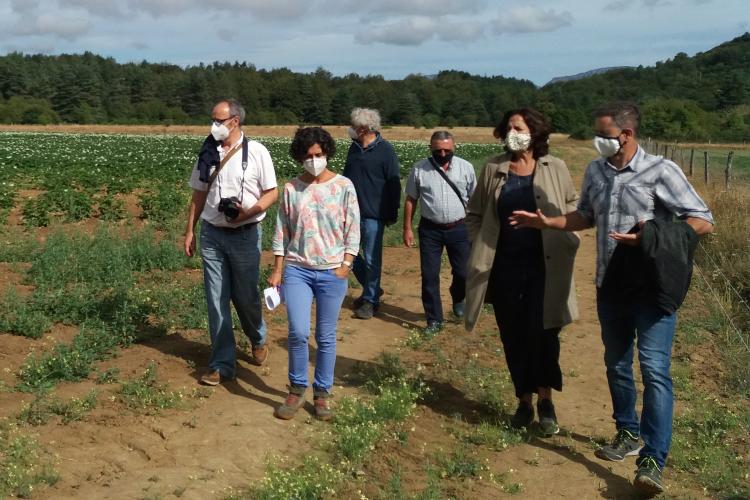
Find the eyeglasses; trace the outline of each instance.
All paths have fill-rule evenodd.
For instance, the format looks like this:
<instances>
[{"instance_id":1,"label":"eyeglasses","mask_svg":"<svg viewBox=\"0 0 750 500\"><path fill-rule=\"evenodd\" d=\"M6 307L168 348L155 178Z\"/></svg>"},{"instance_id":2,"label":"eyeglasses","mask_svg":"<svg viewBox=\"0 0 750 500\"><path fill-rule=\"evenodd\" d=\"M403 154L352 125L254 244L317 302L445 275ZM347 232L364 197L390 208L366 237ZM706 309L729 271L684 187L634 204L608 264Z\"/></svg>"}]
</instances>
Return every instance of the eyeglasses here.
<instances>
[{"instance_id":1,"label":"eyeglasses","mask_svg":"<svg viewBox=\"0 0 750 500\"><path fill-rule=\"evenodd\" d=\"M453 150L449 149L435 149L431 151L433 152L432 153L436 154L441 152L447 155L453 152Z\"/></svg>"},{"instance_id":2,"label":"eyeglasses","mask_svg":"<svg viewBox=\"0 0 750 500\"><path fill-rule=\"evenodd\" d=\"M234 118L234 116L229 116L229 117L222 119L216 119L212 118L211 121L211 123L217 125L217 126L221 125L225 122L232 118Z\"/></svg>"}]
</instances>

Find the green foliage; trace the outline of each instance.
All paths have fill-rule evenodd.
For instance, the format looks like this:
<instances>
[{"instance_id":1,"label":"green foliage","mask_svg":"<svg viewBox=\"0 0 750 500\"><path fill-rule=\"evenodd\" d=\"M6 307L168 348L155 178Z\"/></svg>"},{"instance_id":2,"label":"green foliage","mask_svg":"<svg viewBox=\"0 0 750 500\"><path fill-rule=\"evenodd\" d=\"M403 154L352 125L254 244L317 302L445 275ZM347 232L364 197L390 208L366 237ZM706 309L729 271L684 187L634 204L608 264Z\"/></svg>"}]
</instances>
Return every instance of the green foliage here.
<instances>
[{"instance_id":1,"label":"green foliage","mask_svg":"<svg viewBox=\"0 0 750 500\"><path fill-rule=\"evenodd\" d=\"M64 401L58 397L52 396L45 391L37 393L36 399L32 402L24 407L18 417L19 421L35 426L44 425L54 415L60 416L63 424L67 424L74 421L82 420L90 411L96 407L98 392L95 390L91 390L82 398L72 398L68 401Z\"/></svg>"},{"instance_id":2,"label":"green foliage","mask_svg":"<svg viewBox=\"0 0 750 500\"><path fill-rule=\"evenodd\" d=\"M29 497L36 486L41 484L54 485L59 478L52 468L51 461L34 439L19 432L15 425L0 420L0 497L11 495L18 497Z\"/></svg>"},{"instance_id":3,"label":"green foliage","mask_svg":"<svg viewBox=\"0 0 750 500\"><path fill-rule=\"evenodd\" d=\"M302 464L296 467L290 467L283 461L270 462L267 467L265 478L249 491L227 496L224 500L314 500L334 497L339 484L345 480L344 474L334 466L315 456L306 456Z\"/></svg>"},{"instance_id":4,"label":"green foliage","mask_svg":"<svg viewBox=\"0 0 750 500\"><path fill-rule=\"evenodd\" d=\"M101 323L89 322L82 326L80 331L71 343L58 343L53 349L37 354L30 354L17 373L18 382L17 387L20 391L31 392L51 387L61 381L77 381L87 378L92 369L93 363L106 358L119 346L127 344L132 339L125 334L119 336L105 328Z\"/></svg>"},{"instance_id":5,"label":"green foliage","mask_svg":"<svg viewBox=\"0 0 750 500\"><path fill-rule=\"evenodd\" d=\"M120 371L119 368L114 367L106 369L105 371L97 372L95 379L95 384L110 384L117 383L119 380Z\"/></svg>"},{"instance_id":6,"label":"green foliage","mask_svg":"<svg viewBox=\"0 0 750 500\"><path fill-rule=\"evenodd\" d=\"M185 217L185 210L188 203L188 199L184 188L179 187L162 183L152 190L142 194L140 200L140 205L143 211L142 217L154 223L158 227L165 227L169 221L178 218L182 221Z\"/></svg>"},{"instance_id":7,"label":"green foliage","mask_svg":"<svg viewBox=\"0 0 750 500\"><path fill-rule=\"evenodd\" d=\"M129 379L123 382L120 389L119 397L122 402L132 410L150 412L159 412L160 410L179 407L183 404L184 397L182 393L170 391L167 385L159 382L157 378L157 370L156 366L152 361L140 377Z\"/></svg>"},{"instance_id":8,"label":"green foliage","mask_svg":"<svg viewBox=\"0 0 750 500\"><path fill-rule=\"evenodd\" d=\"M36 198L29 199L25 202L22 210L24 221L27 226L36 227L48 226L54 217L61 217L64 222L75 222L89 217L93 211L93 205L91 194L70 188L57 188L42 194Z\"/></svg>"},{"instance_id":9,"label":"green foliage","mask_svg":"<svg viewBox=\"0 0 750 500\"><path fill-rule=\"evenodd\" d=\"M438 455L438 462L440 466L440 475L444 478L459 478L476 477L486 468L481 465L476 456L471 451L464 447L460 447L447 454Z\"/></svg>"},{"instance_id":10,"label":"green foliage","mask_svg":"<svg viewBox=\"0 0 750 500\"><path fill-rule=\"evenodd\" d=\"M13 287L6 289L6 292L0 301L0 332L6 332L21 336L37 339L42 337L43 335L52 325L49 319L43 312L38 309L36 304L30 304L24 301L18 294Z\"/></svg>"},{"instance_id":11,"label":"green foliage","mask_svg":"<svg viewBox=\"0 0 750 500\"><path fill-rule=\"evenodd\" d=\"M591 127L591 112L604 101L630 99L645 105L660 107L678 96L691 105L676 113L686 112L675 126L668 126L664 132L680 140L706 133L714 140L748 140L750 125L743 117L742 107L750 104L750 88L747 83L750 70L750 34L746 34L691 58L682 52L652 67L620 68L575 80L554 82L539 88L529 81L499 76L477 76L459 71L442 71L433 76L410 75L402 80L385 80L380 76L334 76L322 69L306 74L296 74L287 69L259 70L252 65L221 63L189 68L163 64L123 64L91 54L56 56L26 56L15 53L0 57L0 72L5 84L0 96L0 123L48 123L60 121L78 123L205 123L212 102L220 97L210 90L221 87L223 95L234 95L252 111L247 118L255 124L319 123L324 124L346 124L353 106L378 107L386 124L425 126L494 126L505 110L531 105L548 113L556 131L580 134L583 127Z\"/></svg>"},{"instance_id":12,"label":"green foliage","mask_svg":"<svg viewBox=\"0 0 750 500\"><path fill-rule=\"evenodd\" d=\"M523 440L522 435L517 431L511 428L504 422L494 422L482 421L479 425L473 426L468 432L460 433L459 437L465 442L470 444L486 446L495 451L502 451L513 445L520 444Z\"/></svg>"}]
</instances>

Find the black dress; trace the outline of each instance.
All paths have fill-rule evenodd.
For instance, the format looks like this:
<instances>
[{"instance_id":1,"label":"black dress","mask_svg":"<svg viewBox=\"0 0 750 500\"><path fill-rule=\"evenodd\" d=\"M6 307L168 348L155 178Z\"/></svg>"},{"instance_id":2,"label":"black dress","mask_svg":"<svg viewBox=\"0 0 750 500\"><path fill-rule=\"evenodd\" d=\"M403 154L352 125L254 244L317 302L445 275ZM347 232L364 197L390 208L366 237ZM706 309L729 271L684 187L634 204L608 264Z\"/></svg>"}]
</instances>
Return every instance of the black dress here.
<instances>
[{"instance_id":1,"label":"black dress","mask_svg":"<svg viewBox=\"0 0 750 500\"><path fill-rule=\"evenodd\" d=\"M536 392L538 387L550 387L560 391L562 387L562 375L559 365L559 328L545 329L543 325L545 269L541 231L529 228L517 229L509 224L509 218L514 210L537 211L533 187L533 175L521 176L509 173L507 181L502 187L497 207L501 228L489 284L492 288L493 306L508 366L517 397Z\"/></svg>"}]
</instances>

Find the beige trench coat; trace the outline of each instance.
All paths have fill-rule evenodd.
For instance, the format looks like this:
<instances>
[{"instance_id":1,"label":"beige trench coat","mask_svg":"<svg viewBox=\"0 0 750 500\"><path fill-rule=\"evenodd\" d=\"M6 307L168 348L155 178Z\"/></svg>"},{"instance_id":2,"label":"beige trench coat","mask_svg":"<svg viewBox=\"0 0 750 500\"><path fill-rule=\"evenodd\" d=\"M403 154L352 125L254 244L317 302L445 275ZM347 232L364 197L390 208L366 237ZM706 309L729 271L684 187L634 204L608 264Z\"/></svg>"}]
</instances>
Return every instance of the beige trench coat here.
<instances>
[{"instance_id":1,"label":"beige trench coat","mask_svg":"<svg viewBox=\"0 0 750 500\"><path fill-rule=\"evenodd\" d=\"M510 155L505 154L491 159L485 166L479 178L477 187L467 206L466 222L472 247L468 265L465 318L465 328L470 331L475 327L484 303L491 303L491 297L488 293L488 284L495 255L500 229L499 217L496 209L501 189L507 178L510 164ZM576 319L578 314L572 275L575 255L580 243L579 235L571 232L545 228L542 232L542 241L545 260L544 329L561 327ZM547 216L556 216L576 210L578 197L567 166L561 159L547 155L538 159L533 184L537 207ZM496 282L493 286L503 286Z\"/></svg>"}]
</instances>

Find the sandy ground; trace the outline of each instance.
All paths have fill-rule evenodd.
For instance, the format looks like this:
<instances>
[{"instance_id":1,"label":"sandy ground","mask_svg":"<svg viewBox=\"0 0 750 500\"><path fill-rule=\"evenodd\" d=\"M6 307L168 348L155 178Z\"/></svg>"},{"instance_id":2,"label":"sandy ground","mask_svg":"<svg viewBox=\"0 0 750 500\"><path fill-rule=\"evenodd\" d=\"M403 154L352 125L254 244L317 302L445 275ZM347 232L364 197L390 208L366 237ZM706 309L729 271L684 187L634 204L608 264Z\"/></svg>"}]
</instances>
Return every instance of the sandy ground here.
<instances>
[{"instance_id":1,"label":"sandy ground","mask_svg":"<svg viewBox=\"0 0 750 500\"><path fill-rule=\"evenodd\" d=\"M61 479L54 487L36 491L34 498L158 498L221 498L233 487L242 487L263 476L267 455L299 457L320 437L328 424L312 420L310 403L293 421L279 421L272 416L273 409L283 401L287 381L286 322L284 309L266 315L272 352L266 367L251 366L248 355L241 353L237 380L215 388L207 399L193 403L191 408L147 416L129 413L113 401L115 386L96 386L92 380L58 386L58 396L81 396L94 387L100 388L99 406L83 421L62 426L57 419L41 427L27 429L58 457L57 466ZM575 269L581 312L580 320L563 330L561 362L565 376L564 391L556 396L558 418L569 435L546 440L537 438L499 453L485 454L490 469L523 484L526 498L630 498L634 462L607 463L594 458L591 437L612 435L611 408L602 362L602 349L594 305L594 233L585 232ZM355 320L349 306L359 290L350 290L339 323L336 395L340 396L357 390L346 385L345 378L355 363L371 360L384 350L400 350L406 363L414 362L421 354L400 347L409 327L424 325L420 297L418 252L412 249L386 248L383 285L387 291L381 313L370 321ZM119 367L122 378L138 374L151 362L156 362L161 380L191 393L210 352L204 331L178 331L155 341L130 347L113 359L99 364L99 369ZM471 424L475 405L454 388L446 388L446 399L418 406L408 446L396 454L405 473L414 472L414 485L424 480L424 464L436 449L456 447L456 440L446 430L457 414ZM14 373L29 352L73 337L74 329L57 327L49 337L40 341L0 334L0 379L12 386ZM461 325L451 324L441 335L444 350L458 359L476 351L479 334L495 329L494 319L485 314L474 333L466 333ZM489 498L503 495L497 488L477 481L459 485L453 494L460 498ZM16 415L32 395L0 391L0 417ZM672 495L703 496L668 469L665 475ZM442 269L444 304L450 304L447 288L449 269ZM10 269L0 269L7 280L19 279Z\"/></svg>"}]
</instances>

